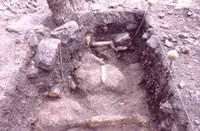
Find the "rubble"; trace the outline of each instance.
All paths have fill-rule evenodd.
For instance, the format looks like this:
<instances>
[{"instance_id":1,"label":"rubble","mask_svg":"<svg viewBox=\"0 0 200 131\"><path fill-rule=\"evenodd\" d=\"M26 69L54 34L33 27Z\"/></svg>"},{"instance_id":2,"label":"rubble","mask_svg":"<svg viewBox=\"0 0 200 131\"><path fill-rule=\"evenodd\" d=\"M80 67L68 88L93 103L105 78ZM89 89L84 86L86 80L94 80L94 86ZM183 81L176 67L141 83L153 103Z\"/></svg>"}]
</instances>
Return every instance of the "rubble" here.
<instances>
[{"instance_id":1,"label":"rubble","mask_svg":"<svg viewBox=\"0 0 200 131\"><path fill-rule=\"evenodd\" d=\"M42 40L42 41L38 44L36 56L36 63L37 67L41 68L41 69L49 71L53 70L56 60L58 48L58 44L61 44L61 41L58 39L50 38Z\"/></svg>"}]
</instances>

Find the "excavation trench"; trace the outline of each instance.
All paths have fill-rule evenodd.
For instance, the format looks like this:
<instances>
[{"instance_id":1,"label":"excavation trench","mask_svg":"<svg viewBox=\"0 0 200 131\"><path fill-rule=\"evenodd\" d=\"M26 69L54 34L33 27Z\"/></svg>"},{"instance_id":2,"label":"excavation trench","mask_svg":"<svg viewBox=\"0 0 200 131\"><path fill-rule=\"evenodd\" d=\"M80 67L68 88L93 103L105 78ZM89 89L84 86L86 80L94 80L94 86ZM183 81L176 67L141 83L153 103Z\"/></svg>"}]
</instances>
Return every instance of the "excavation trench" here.
<instances>
[{"instance_id":1,"label":"excavation trench","mask_svg":"<svg viewBox=\"0 0 200 131\"><path fill-rule=\"evenodd\" d=\"M169 75L167 69L164 64L161 51L157 41L157 37L154 33L153 29L143 18L145 12L135 11L109 11L107 12L86 12L74 14L69 22L51 32L51 37L62 40L60 56L57 52L56 64L53 69L49 68L45 71L46 66L37 63L39 49L37 49L36 54L32 59L36 62L38 70L37 77L29 75L28 82L24 85L30 89L28 90L21 86L23 85L18 86L19 92L23 97L19 100L30 101L24 112L26 112L26 118L22 117L22 121L26 121L23 128L40 131L62 131L66 130L73 131L79 130L84 131L130 131L134 130L141 131L151 131L165 129L170 130L170 126L166 128L163 124L173 112L166 112L159 107L168 100L172 94L169 90L168 86ZM28 63L24 68L30 68ZM23 109L21 105L14 106ZM19 124L15 126L21 129ZM62 55L62 65L60 62ZM36 94L29 93L34 91ZM22 93L26 90L26 94Z\"/></svg>"}]
</instances>

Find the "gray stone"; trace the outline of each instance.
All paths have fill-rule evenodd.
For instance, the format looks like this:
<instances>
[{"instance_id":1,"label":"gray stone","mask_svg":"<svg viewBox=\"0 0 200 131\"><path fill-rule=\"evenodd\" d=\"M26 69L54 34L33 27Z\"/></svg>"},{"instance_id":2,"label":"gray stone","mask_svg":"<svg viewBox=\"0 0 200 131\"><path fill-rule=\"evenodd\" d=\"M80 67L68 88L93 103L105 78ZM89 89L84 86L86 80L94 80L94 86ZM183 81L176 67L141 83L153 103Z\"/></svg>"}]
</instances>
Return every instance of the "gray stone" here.
<instances>
[{"instance_id":1,"label":"gray stone","mask_svg":"<svg viewBox=\"0 0 200 131\"><path fill-rule=\"evenodd\" d=\"M58 45L62 42L58 39L50 38L46 39L45 39L41 41L38 45L36 56L36 63L39 68L49 71L52 70L55 64L56 60L57 53L58 49Z\"/></svg>"},{"instance_id":2,"label":"gray stone","mask_svg":"<svg viewBox=\"0 0 200 131\"><path fill-rule=\"evenodd\" d=\"M161 23L163 24L159 26L164 29L169 29L170 27L170 25L166 23Z\"/></svg>"},{"instance_id":3,"label":"gray stone","mask_svg":"<svg viewBox=\"0 0 200 131\"><path fill-rule=\"evenodd\" d=\"M50 34L50 29L47 27L43 25L39 25L34 28L35 33L39 35L46 36L48 37Z\"/></svg>"},{"instance_id":4,"label":"gray stone","mask_svg":"<svg viewBox=\"0 0 200 131\"><path fill-rule=\"evenodd\" d=\"M96 91L98 89L98 85L102 84L101 83L101 59L97 57L92 54L88 53L86 53L83 57L81 62L82 62L81 66L77 70L75 73L76 79L76 81L77 79L79 84L80 82L79 88L83 89L85 91Z\"/></svg>"},{"instance_id":5,"label":"gray stone","mask_svg":"<svg viewBox=\"0 0 200 131\"><path fill-rule=\"evenodd\" d=\"M169 40L165 40L165 46L167 46L169 48L173 48L174 47L174 43L170 42Z\"/></svg>"},{"instance_id":6,"label":"gray stone","mask_svg":"<svg viewBox=\"0 0 200 131\"><path fill-rule=\"evenodd\" d=\"M30 47L36 48L37 47L39 42L36 34L32 29L31 31L26 34L25 38Z\"/></svg>"},{"instance_id":7,"label":"gray stone","mask_svg":"<svg viewBox=\"0 0 200 131\"><path fill-rule=\"evenodd\" d=\"M51 34L53 37L58 38L62 41L62 43L66 44L72 39L77 39L79 32L80 29L78 24L74 21L69 21L71 22L68 22L52 31Z\"/></svg>"},{"instance_id":8,"label":"gray stone","mask_svg":"<svg viewBox=\"0 0 200 131\"><path fill-rule=\"evenodd\" d=\"M160 108L163 112L172 114L173 112L173 108L171 104L167 101L165 103L161 104Z\"/></svg>"},{"instance_id":9,"label":"gray stone","mask_svg":"<svg viewBox=\"0 0 200 131\"><path fill-rule=\"evenodd\" d=\"M27 71L27 78L31 79L36 78L39 70L38 69L38 68L33 65L32 66L31 65Z\"/></svg>"},{"instance_id":10,"label":"gray stone","mask_svg":"<svg viewBox=\"0 0 200 131\"><path fill-rule=\"evenodd\" d=\"M190 48L185 46L181 48L181 52L184 54L189 54L190 52Z\"/></svg>"},{"instance_id":11,"label":"gray stone","mask_svg":"<svg viewBox=\"0 0 200 131\"><path fill-rule=\"evenodd\" d=\"M153 17L154 16L148 15L146 17L146 21L149 26L151 27L155 27L156 26L155 22L156 23Z\"/></svg>"},{"instance_id":12,"label":"gray stone","mask_svg":"<svg viewBox=\"0 0 200 131\"><path fill-rule=\"evenodd\" d=\"M150 47L154 49L156 49L158 47L159 41L158 36L154 35L153 34L150 38L150 39L147 40L146 44Z\"/></svg>"},{"instance_id":13,"label":"gray stone","mask_svg":"<svg viewBox=\"0 0 200 131\"><path fill-rule=\"evenodd\" d=\"M149 34L147 32L143 34L142 39L146 40L149 39Z\"/></svg>"},{"instance_id":14,"label":"gray stone","mask_svg":"<svg viewBox=\"0 0 200 131\"><path fill-rule=\"evenodd\" d=\"M179 38L185 39L183 38L188 38L189 34L185 33L180 33L178 34Z\"/></svg>"},{"instance_id":15,"label":"gray stone","mask_svg":"<svg viewBox=\"0 0 200 131\"><path fill-rule=\"evenodd\" d=\"M17 38L15 41L16 44L19 44L23 41L19 38Z\"/></svg>"},{"instance_id":16,"label":"gray stone","mask_svg":"<svg viewBox=\"0 0 200 131\"><path fill-rule=\"evenodd\" d=\"M45 18L46 15L42 14L30 14L28 15L23 16L20 20L19 20L15 22L10 23L6 29L7 29L7 31L11 32L15 32L21 34L23 34L32 29L37 25L41 23Z\"/></svg>"},{"instance_id":17,"label":"gray stone","mask_svg":"<svg viewBox=\"0 0 200 131\"><path fill-rule=\"evenodd\" d=\"M123 33L120 33L115 35L114 40L114 44L117 46L130 46L131 42L131 37L129 33L127 32Z\"/></svg>"},{"instance_id":18,"label":"gray stone","mask_svg":"<svg viewBox=\"0 0 200 131\"><path fill-rule=\"evenodd\" d=\"M125 84L126 82L125 77L120 70L115 67L115 66L108 64L102 66L104 66L104 71L105 75L104 76L105 76L104 80L103 84L104 83L106 87L116 91L122 91L124 90L126 86ZM103 71L102 74L103 75Z\"/></svg>"},{"instance_id":19,"label":"gray stone","mask_svg":"<svg viewBox=\"0 0 200 131\"><path fill-rule=\"evenodd\" d=\"M90 32L93 31L96 25L95 26L96 21L95 16L93 12L81 12L79 13L73 13L72 16L72 20L75 20L78 24L80 27L85 27L82 29L86 32Z\"/></svg>"}]
</instances>

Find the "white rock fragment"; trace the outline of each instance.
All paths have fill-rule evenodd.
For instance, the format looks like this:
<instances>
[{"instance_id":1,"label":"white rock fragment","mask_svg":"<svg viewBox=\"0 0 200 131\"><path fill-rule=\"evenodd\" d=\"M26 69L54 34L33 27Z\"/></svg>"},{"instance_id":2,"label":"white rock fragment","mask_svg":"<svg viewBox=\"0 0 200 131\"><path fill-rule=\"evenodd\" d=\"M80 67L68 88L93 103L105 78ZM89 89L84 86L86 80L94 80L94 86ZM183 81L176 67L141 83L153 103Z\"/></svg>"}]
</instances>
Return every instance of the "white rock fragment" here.
<instances>
[{"instance_id":1,"label":"white rock fragment","mask_svg":"<svg viewBox=\"0 0 200 131\"><path fill-rule=\"evenodd\" d=\"M179 86L181 89L185 87L186 85L182 79L181 82L180 81Z\"/></svg>"},{"instance_id":2,"label":"white rock fragment","mask_svg":"<svg viewBox=\"0 0 200 131\"><path fill-rule=\"evenodd\" d=\"M110 2L109 7L110 8L117 8L118 4L119 3L114 2Z\"/></svg>"},{"instance_id":3,"label":"white rock fragment","mask_svg":"<svg viewBox=\"0 0 200 131\"><path fill-rule=\"evenodd\" d=\"M165 46L167 46L169 48L173 48L174 47L174 43L173 43L168 40L165 41Z\"/></svg>"},{"instance_id":4,"label":"white rock fragment","mask_svg":"<svg viewBox=\"0 0 200 131\"><path fill-rule=\"evenodd\" d=\"M101 8L99 4L92 4L91 9L93 11L99 11Z\"/></svg>"}]
</instances>

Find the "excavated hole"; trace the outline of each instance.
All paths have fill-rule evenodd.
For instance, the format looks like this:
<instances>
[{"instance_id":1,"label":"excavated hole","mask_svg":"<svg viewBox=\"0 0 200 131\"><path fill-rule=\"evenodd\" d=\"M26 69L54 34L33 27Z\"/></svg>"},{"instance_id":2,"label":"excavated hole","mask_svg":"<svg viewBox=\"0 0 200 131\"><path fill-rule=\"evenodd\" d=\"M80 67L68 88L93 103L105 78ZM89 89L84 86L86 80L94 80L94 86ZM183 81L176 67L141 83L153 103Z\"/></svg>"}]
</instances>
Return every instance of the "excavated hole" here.
<instances>
[{"instance_id":1,"label":"excavated hole","mask_svg":"<svg viewBox=\"0 0 200 131\"><path fill-rule=\"evenodd\" d=\"M61 81L59 71L60 67L56 66L54 70L50 72L40 69L37 78L19 83L16 89L15 97L11 96L13 98L9 108L14 109L10 111L10 123L14 124L15 129L20 129L30 128L30 130L45 131L62 131L66 130L73 131L79 130L84 131L130 131L134 130L141 131L145 131L162 130L161 124L170 114L160 110L160 105L170 98L171 94L169 91L168 84L169 75L163 62L162 55L159 48L153 48L146 41L152 37L151 27L144 21L137 35L135 34L143 18L144 13L136 11L128 12L120 12L112 11L110 12L101 12L80 14L76 14L71 18L76 21L81 28L80 32L76 33L74 38L69 40L68 43L62 43L62 51L64 74L64 86L57 86L62 89L59 98L50 98L45 96L44 93L46 90L50 90ZM88 34L92 38L89 44L84 40ZM149 37L142 39L144 32ZM109 45L99 46L98 42L106 44ZM20 102L26 103L23 107ZM17 113L20 111L24 113L21 114ZM21 120L19 125L17 120ZM20 75L19 78L25 78ZM15 117L16 113L20 115ZM75 39L79 37L81 39ZM113 44L108 44L113 42Z\"/></svg>"},{"instance_id":2,"label":"excavated hole","mask_svg":"<svg viewBox=\"0 0 200 131\"><path fill-rule=\"evenodd\" d=\"M41 119L39 123L56 130L63 129L86 130L146 130L150 131L155 130L160 130L160 124L162 120L166 118L166 114L160 111L160 104L168 99L169 95L167 88L168 84L168 77L166 69L162 63L161 54L157 54L153 48L146 44L146 40L141 38L145 32L150 38L153 33L149 31L149 27L145 20L136 36L135 34L143 17L143 13L127 12L111 12L107 13L96 13L93 20L96 20L93 25L81 19L81 17L75 18L79 25L83 25L83 40L85 40L87 36L91 36L91 40L84 42L77 46L63 45L63 49L64 73L68 82L68 89L65 88L64 98L61 99L57 105L55 101L46 104L40 113L40 117L44 117L46 112L52 113L49 109L57 110L61 110L61 113L56 114L54 117L60 118L56 121L52 118ZM111 22L108 23L102 20L106 15L111 17L107 17ZM68 123L64 123L64 127L59 126L59 121L68 121ZM50 125L45 121L50 121L56 124L54 126ZM68 105L64 105L64 103L69 103ZM69 108L66 110L62 109Z\"/></svg>"}]
</instances>

